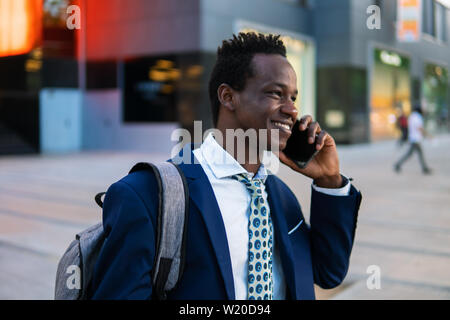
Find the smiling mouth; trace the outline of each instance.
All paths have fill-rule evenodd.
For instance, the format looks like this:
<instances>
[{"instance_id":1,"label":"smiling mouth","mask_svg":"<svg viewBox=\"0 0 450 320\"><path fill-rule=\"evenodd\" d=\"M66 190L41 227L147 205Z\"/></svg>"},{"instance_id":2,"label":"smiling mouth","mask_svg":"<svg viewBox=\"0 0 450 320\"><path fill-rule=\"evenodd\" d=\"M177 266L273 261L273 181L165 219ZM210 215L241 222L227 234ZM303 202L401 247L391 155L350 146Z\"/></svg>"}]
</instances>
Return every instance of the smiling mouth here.
<instances>
[{"instance_id":1,"label":"smiling mouth","mask_svg":"<svg viewBox=\"0 0 450 320\"><path fill-rule=\"evenodd\" d=\"M290 133L291 131L291 129L289 125L284 123L278 122L273 121L272 124L276 127L284 131L286 131Z\"/></svg>"}]
</instances>

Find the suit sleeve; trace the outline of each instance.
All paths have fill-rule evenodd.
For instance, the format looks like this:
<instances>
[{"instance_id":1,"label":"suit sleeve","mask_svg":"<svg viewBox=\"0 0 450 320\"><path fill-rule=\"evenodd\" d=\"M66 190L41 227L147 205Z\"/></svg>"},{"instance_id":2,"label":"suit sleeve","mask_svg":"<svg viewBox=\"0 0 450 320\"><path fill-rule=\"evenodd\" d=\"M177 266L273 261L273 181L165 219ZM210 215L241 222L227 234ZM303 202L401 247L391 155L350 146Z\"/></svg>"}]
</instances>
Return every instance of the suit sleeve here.
<instances>
[{"instance_id":1,"label":"suit sleeve","mask_svg":"<svg viewBox=\"0 0 450 320\"><path fill-rule=\"evenodd\" d=\"M348 270L350 257L353 245L360 202L361 202L361 193L352 186L348 196L333 196L312 190L311 209L310 226L311 251L313 264L314 282L324 289L334 288L342 282L346 275Z\"/></svg>"},{"instance_id":2,"label":"suit sleeve","mask_svg":"<svg viewBox=\"0 0 450 320\"><path fill-rule=\"evenodd\" d=\"M115 183L109 188L105 198L103 209L103 225L107 238L100 253L95 266L91 289L92 299L150 299L152 294L151 275L155 253L155 235L154 226L150 218L149 211L140 197L128 183L121 181Z\"/></svg>"}]
</instances>

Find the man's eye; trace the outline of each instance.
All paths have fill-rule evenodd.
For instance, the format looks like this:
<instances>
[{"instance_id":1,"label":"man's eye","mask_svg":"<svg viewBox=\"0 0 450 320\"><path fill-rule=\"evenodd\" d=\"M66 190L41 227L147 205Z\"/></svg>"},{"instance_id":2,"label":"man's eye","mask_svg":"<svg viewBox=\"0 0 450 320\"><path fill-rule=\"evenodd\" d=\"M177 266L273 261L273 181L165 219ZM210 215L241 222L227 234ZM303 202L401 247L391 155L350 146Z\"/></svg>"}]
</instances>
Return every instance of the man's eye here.
<instances>
[{"instance_id":1,"label":"man's eye","mask_svg":"<svg viewBox=\"0 0 450 320\"><path fill-rule=\"evenodd\" d=\"M272 95L277 95L275 96L281 97L282 95L281 91L269 91L268 93Z\"/></svg>"}]
</instances>

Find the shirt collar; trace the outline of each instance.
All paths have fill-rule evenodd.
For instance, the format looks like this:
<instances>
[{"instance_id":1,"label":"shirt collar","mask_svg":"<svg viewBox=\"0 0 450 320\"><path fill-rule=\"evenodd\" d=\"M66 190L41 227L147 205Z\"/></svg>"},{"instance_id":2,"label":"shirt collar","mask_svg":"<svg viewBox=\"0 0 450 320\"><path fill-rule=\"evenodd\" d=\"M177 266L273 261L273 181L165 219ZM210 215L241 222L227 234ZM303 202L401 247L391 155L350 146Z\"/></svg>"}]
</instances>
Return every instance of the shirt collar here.
<instances>
[{"instance_id":1,"label":"shirt collar","mask_svg":"<svg viewBox=\"0 0 450 320\"><path fill-rule=\"evenodd\" d=\"M251 178L256 178L261 179L264 183L270 173L268 169L261 162L261 164L255 176L253 177L253 173L249 172L244 168L224 149L217 142L214 137L210 132L200 147L200 150L205 160L208 164L215 177L219 179L232 176L238 174L246 174Z\"/></svg>"}]
</instances>

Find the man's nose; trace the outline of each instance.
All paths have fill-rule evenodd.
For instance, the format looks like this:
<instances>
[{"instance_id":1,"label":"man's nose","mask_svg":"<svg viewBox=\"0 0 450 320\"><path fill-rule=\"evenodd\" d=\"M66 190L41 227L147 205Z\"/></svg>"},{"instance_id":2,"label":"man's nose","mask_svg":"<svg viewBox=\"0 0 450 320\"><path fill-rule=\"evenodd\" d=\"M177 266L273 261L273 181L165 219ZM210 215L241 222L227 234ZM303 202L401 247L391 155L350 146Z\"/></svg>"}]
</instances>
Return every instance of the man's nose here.
<instances>
[{"instance_id":1,"label":"man's nose","mask_svg":"<svg viewBox=\"0 0 450 320\"><path fill-rule=\"evenodd\" d=\"M281 110L282 113L289 115L292 119L293 122L295 122L297 118L298 114L298 110L295 105L294 101L290 100L288 101L282 105Z\"/></svg>"}]
</instances>

